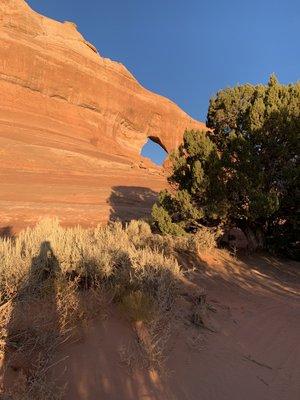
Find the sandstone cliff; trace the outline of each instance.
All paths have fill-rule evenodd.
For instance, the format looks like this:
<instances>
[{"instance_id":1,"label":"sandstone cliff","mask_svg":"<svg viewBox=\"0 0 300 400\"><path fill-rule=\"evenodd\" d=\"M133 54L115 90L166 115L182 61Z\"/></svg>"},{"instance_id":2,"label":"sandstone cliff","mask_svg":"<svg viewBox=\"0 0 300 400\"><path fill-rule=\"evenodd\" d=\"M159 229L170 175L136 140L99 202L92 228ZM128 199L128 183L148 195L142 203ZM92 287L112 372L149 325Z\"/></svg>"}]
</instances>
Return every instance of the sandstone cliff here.
<instances>
[{"instance_id":1,"label":"sandstone cliff","mask_svg":"<svg viewBox=\"0 0 300 400\"><path fill-rule=\"evenodd\" d=\"M67 223L88 223L107 219L111 210L113 188L126 187L143 188L133 203L145 195L144 190L151 190L151 202L156 191L164 185L164 178L160 170L144 160L145 168L141 169L140 151L149 136L169 152L178 145L186 128L204 129L203 124L191 118L172 102L143 88L123 65L100 56L96 48L82 37L73 23L69 22L60 23L40 15L32 10L23 0L0 0L0 179L1 183L0 206L0 227L31 222L42 215L58 215ZM119 194L125 203L129 201L123 193ZM124 216L129 209L124 206Z\"/></svg>"}]
</instances>

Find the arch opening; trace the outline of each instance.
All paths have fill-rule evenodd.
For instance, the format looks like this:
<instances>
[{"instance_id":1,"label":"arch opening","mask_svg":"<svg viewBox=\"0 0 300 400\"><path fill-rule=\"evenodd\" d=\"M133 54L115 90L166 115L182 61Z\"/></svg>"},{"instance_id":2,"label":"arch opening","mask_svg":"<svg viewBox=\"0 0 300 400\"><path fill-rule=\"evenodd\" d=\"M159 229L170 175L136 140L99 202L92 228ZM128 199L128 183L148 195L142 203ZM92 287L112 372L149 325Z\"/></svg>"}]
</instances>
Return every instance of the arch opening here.
<instances>
[{"instance_id":1,"label":"arch opening","mask_svg":"<svg viewBox=\"0 0 300 400\"><path fill-rule=\"evenodd\" d=\"M148 158L154 163L158 165L162 165L167 156L168 153L166 149L161 142L159 138L151 136L149 136L147 141L141 150L141 155Z\"/></svg>"}]
</instances>

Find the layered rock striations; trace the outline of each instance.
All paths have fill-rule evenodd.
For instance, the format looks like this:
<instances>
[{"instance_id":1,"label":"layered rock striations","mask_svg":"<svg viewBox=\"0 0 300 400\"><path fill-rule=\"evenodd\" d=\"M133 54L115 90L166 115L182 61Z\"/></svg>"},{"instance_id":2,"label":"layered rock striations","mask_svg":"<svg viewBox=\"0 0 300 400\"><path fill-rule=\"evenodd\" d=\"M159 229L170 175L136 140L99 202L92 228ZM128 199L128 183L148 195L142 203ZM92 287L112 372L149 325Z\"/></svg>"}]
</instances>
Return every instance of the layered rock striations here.
<instances>
[{"instance_id":1,"label":"layered rock striations","mask_svg":"<svg viewBox=\"0 0 300 400\"><path fill-rule=\"evenodd\" d=\"M132 217L130 209L136 203L137 216L144 213L155 196L155 192L165 185L165 179L161 170L140 157L141 148L150 137L169 152L181 142L184 129L205 129L204 124L194 120L172 102L143 88L123 65L100 56L96 48L82 37L73 23L69 22L60 23L35 13L23 0L0 0L0 180L1 184L0 203L0 226L13 226L32 223L42 216L57 215L66 223L77 223L88 224L106 220L111 216L123 218Z\"/></svg>"}]
</instances>

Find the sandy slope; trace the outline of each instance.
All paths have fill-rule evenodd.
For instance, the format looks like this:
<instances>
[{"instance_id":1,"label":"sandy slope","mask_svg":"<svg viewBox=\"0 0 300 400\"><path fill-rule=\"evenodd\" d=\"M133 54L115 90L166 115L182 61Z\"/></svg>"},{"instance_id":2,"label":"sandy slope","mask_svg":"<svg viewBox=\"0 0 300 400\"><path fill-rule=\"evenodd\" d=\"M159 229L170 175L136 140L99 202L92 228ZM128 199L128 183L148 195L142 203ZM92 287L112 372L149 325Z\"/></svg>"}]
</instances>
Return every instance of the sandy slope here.
<instances>
[{"instance_id":1,"label":"sandy slope","mask_svg":"<svg viewBox=\"0 0 300 400\"><path fill-rule=\"evenodd\" d=\"M205 272L195 273L194 280L206 289L211 303L217 311L214 316L216 333L206 335L204 349L198 353L185 351L185 346L177 346L171 357L170 363L178 366L172 382L178 399L205 399L209 400L220 399L224 400L245 399L266 399L295 400L300 398L300 350L299 345L300 323L299 285L299 276L292 270L288 273L281 273L288 265L266 257L252 258L245 264L241 262L234 262L226 257L220 262L221 253L215 260L208 259L210 265L206 267ZM279 276L284 282L279 281Z\"/></svg>"},{"instance_id":2,"label":"sandy slope","mask_svg":"<svg viewBox=\"0 0 300 400\"><path fill-rule=\"evenodd\" d=\"M176 308L176 314L172 327L172 334L168 346L168 357L163 369L159 372L138 368L131 371L121 360L120 356L128 344L136 340L136 332L113 312L107 318L95 321L85 329L82 338L79 342L66 346L59 355L60 359L68 357L62 364L59 375L60 379L69 383L65 400L94 400L98 399L113 400L153 399L200 400L298 400L300 396L300 351L299 340L300 334L299 267L296 263L277 260L266 256L251 257L244 261L238 261L231 258L221 250L211 255L203 257L202 262L190 260L187 266L195 269L187 274L192 282L207 292L211 310L207 316L207 329L196 327L189 321L192 305L189 299L189 289L184 290ZM61 379L62 370L66 371ZM133 349L132 358L136 356Z\"/></svg>"}]
</instances>

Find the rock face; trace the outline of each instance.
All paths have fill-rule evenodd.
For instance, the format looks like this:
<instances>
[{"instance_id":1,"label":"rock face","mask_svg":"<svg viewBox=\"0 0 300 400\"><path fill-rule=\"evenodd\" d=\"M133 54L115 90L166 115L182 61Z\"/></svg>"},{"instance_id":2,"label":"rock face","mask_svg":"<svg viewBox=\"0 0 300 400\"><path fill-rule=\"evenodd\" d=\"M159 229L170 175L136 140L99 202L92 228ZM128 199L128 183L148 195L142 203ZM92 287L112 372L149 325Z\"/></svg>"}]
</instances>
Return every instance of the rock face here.
<instances>
[{"instance_id":1,"label":"rock face","mask_svg":"<svg viewBox=\"0 0 300 400\"><path fill-rule=\"evenodd\" d=\"M165 185L165 180L162 171L140 156L141 149L149 137L169 152L181 142L184 129L204 129L205 125L191 118L172 102L143 88L123 65L100 56L96 48L84 39L72 22L60 23L35 13L23 0L0 0L0 179L1 183L0 204L0 226L22 225L34 222L42 215L57 215L66 223L77 223L88 224L106 220L112 212L112 204L115 208L121 205L122 212L114 214L123 218L133 203L138 202L136 209L143 213L153 200L156 191ZM135 188L131 197L129 187ZM147 198L146 203L141 202L142 198Z\"/></svg>"}]
</instances>

